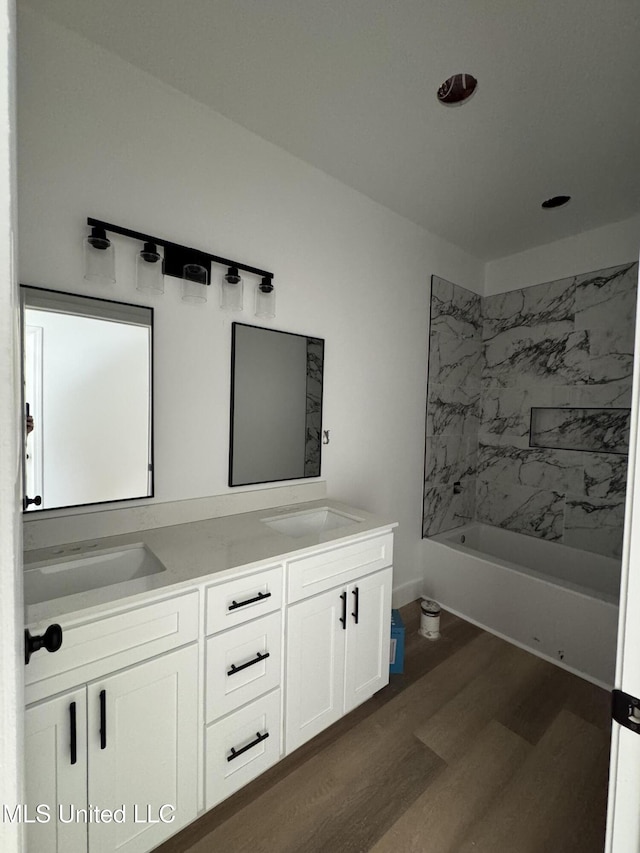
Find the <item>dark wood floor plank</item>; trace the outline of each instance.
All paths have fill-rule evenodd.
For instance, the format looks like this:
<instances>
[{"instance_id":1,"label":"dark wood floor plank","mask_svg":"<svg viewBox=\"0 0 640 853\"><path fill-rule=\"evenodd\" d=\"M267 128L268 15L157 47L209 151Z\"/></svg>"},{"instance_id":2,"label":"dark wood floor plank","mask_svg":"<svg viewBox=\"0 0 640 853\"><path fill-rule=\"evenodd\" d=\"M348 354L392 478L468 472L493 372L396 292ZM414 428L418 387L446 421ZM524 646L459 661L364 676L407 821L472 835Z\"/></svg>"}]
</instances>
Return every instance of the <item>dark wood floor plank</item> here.
<instances>
[{"instance_id":1,"label":"dark wood floor plank","mask_svg":"<svg viewBox=\"0 0 640 853\"><path fill-rule=\"evenodd\" d=\"M454 853L468 827L485 813L495 798L522 764L532 748L526 741L495 721L491 721L480 733L469 753L443 771L372 849L376 853Z\"/></svg>"},{"instance_id":2,"label":"dark wood floor plank","mask_svg":"<svg viewBox=\"0 0 640 853\"><path fill-rule=\"evenodd\" d=\"M474 677L421 726L414 733L426 745L448 762L453 760L470 748L479 731L507 707L524 687L539 676L546 663L522 650L494 637L497 643L494 655L488 666L478 668ZM473 642L479 644L482 637Z\"/></svg>"},{"instance_id":3,"label":"dark wood floor plank","mask_svg":"<svg viewBox=\"0 0 640 853\"><path fill-rule=\"evenodd\" d=\"M459 849L461 853L495 853L502 850L512 853L548 853L556 850L565 852L558 840L569 831L570 835L580 834L580 826L574 821L580 812L585 792L590 789L590 776L601 768L602 754L608 742L605 733L566 710L562 710L506 788L504 795L469 831ZM602 853L601 849L583 847L583 853Z\"/></svg>"}]
</instances>

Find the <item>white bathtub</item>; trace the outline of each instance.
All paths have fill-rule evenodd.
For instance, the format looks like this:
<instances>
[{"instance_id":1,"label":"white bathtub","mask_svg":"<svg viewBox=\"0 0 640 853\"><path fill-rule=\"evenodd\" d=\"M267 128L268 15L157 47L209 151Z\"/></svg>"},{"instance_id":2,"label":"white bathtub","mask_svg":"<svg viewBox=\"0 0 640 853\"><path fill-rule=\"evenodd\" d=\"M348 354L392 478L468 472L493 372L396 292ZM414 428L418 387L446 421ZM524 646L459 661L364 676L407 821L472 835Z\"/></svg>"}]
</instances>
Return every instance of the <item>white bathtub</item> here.
<instances>
[{"instance_id":1,"label":"white bathtub","mask_svg":"<svg viewBox=\"0 0 640 853\"><path fill-rule=\"evenodd\" d=\"M620 574L620 561L483 524L473 523L433 537L427 540L427 592L449 610L602 686L610 688L614 678Z\"/></svg>"}]
</instances>

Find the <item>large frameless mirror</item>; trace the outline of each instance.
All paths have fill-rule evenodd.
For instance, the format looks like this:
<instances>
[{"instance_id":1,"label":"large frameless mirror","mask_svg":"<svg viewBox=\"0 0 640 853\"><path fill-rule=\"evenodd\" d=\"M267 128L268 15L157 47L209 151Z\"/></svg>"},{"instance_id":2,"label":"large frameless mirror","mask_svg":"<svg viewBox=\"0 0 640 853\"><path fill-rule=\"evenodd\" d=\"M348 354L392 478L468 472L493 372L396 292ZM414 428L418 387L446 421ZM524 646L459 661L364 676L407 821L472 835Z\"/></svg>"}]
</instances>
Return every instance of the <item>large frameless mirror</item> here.
<instances>
[{"instance_id":1,"label":"large frameless mirror","mask_svg":"<svg viewBox=\"0 0 640 853\"><path fill-rule=\"evenodd\" d=\"M146 307L21 286L22 311L24 402L25 420L24 511L43 510L148 497L153 495L152 397L153 309Z\"/></svg>"},{"instance_id":2,"label":"large frameless mirror","mask_svg":"<svg viewBox=\"0 0 640 853\"><path fill-rule=\"evenodd\" d=\"M232 325L231 416L229 486L237 486L319 476L321 467L321 439L324 341L319 338L236 323Z\"/></svg>"}]
</instances>

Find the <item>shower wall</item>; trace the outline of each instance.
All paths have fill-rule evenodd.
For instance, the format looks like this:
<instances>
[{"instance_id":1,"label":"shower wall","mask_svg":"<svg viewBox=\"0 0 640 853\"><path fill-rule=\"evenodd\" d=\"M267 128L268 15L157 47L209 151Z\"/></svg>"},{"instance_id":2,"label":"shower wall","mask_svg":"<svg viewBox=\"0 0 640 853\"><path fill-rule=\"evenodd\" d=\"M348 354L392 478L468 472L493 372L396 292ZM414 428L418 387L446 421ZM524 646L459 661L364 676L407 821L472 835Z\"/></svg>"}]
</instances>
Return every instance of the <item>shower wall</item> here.
<instances>
[{"instance_id":1,"label":"shower wall","mask_svg":"<svg viewBox=\"0 0 640 853\"><path fill-rule=\"evenodd\" d=\"M427 537L466 523L474 517L475 509L482 343L481 296L433 275L432 282L425 458L425 484L423 502L423 536Z\"/></svg>"},{"instance_id":2,"label":"shower wall","mask_svg":"<svg viewBox=\"0 0 640 853\"><path fill-rule=\"evenodd\" d=\"M481 299L454 285L433 278L424 503L424 536L465 524L471 518L541 538L611 556L621 555L634 342L637 263L612 268ZM454 494L453 481L461 482L460 494Z\"/></svg>"},{"instance_id":3,"label":"shower wall","mask_svg":"<svg viewBox=\"0 0 640 853\"><path fill-rule=\"evenodd\" d=\"M604 555L620 556L622 543L635 325L637 264L630 264L489 297L483 300L483 357L477 481L477 520Z\"/></svg>"}]
</instances>

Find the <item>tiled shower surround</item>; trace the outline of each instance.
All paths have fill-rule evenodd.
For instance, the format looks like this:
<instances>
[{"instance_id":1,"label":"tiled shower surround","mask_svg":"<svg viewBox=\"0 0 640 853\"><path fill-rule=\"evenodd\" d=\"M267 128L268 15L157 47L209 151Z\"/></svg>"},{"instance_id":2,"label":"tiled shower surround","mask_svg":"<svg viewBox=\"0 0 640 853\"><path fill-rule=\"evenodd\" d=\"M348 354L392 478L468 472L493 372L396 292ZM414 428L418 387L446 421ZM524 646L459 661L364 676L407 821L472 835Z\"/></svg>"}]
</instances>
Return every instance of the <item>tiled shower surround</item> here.
<instances>
[{"instance_id":1,"label":"tiled shower surround","mask_svg":"<svg viewBox=\"0 0 640 853\"><path fill-rule=\"evenodd\" d=\"M432 290L423 533L426 537L461 525L473 519L605 555L621 555L627 458L626 450L633 364L637 263L625 265L480 299L468 290L433 277ZM532 443L548 445L530 447L531 409L535 407Z\"/></svg>"}]
</instances>

